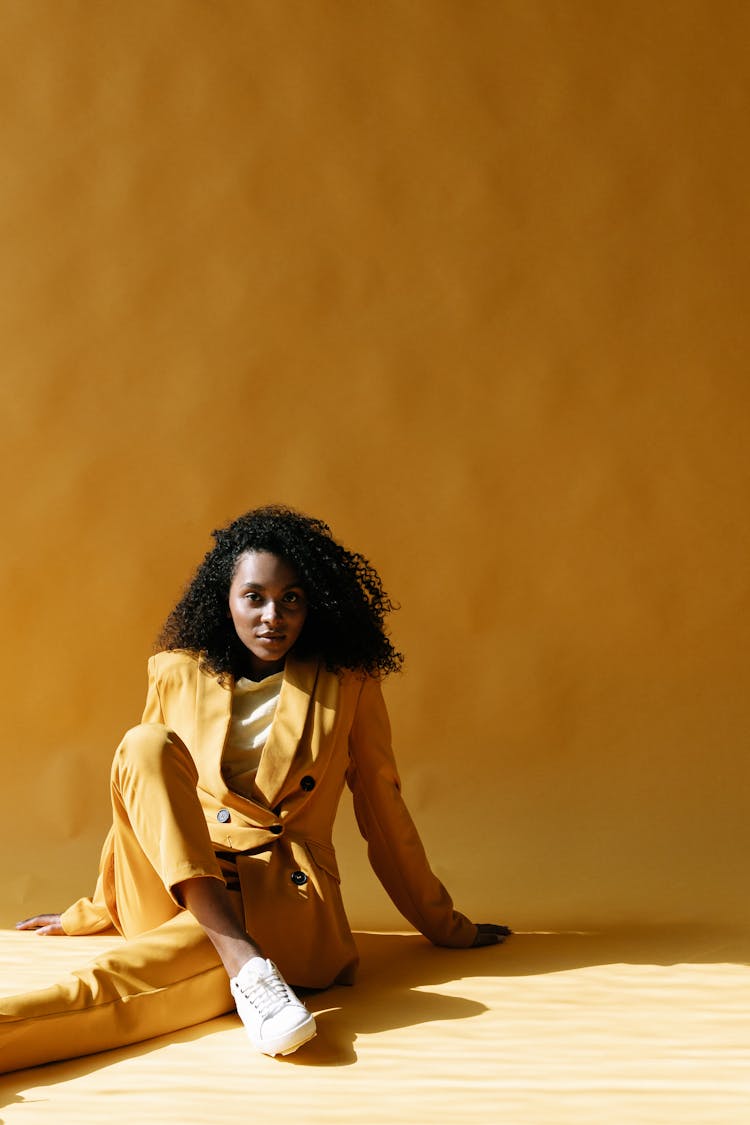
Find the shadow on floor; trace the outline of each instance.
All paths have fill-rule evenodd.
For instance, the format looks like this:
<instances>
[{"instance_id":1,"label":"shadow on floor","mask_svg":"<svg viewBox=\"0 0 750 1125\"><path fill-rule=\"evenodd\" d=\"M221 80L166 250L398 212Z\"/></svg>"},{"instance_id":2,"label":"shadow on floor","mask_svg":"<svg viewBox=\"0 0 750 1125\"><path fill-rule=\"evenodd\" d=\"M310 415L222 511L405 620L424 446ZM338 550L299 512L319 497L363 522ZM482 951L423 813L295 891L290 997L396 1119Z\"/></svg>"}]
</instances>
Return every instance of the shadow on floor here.
<instances>
[{"instance_id":1,"label":"shadow on floor","mask_svg":"<svg viewBox=\"0 0 750 1125\"><path fill-rule=\"evenodd\" d=\"M737 963L750 965L750 930L689 926L674 927L632 927L602 931L540 932L516 933L502 945L480 949L452 950L431 946L417 934L359 933L355 934L362 961L357 988L371 973L385 973L410 987L476 976L525 976L619 963L653 965Z\"/></svg>"},{"instance_id":2,"label":"shadow on floor","mask_svg":"<svg viewBox=\"0 0 750 1125\"><path fill-rule=\"evenodd\" d=\"M430 987L469 978L534 976L619 963L653 965L731 963L750 964L750 932L691 928L644 929L591 933L518 933L501 946L464 950L436 949L417 934L356 933L362 963L357 984L305 995L305 1002L318 1019L319 1035L299 1053L278 1061L280 1066L347 1066L356 1062L355 1042L358 1036L440 1021L474 1018L488 1009L475 999L429 991ZM189 1042L237 1028L237 1016L232 1014L164 1036L128 1047L6 1075L0 1078L0 1107L23 1102L22 1090L64 1082L126 1059L148 1054L168 1044Z\"/></svg>"},{"instance_id":3,"label":"shadow on floor","mask_svg":"<svg viewBox=\"0 0 750 1125\"><path fill-rule=\"evenodd\" d=\"M352 1046L350 1053L346 1046L360 1035L447 1019L464 1019L481 1014L486 1008L478 1001L421 990L470 977L520 977L563 972L601 965L626 964L660 965L733 963L750 964L750 932L688 928L659 928L646 927L619 932L517 933L500 946L478 949L456 950L433 947L417 934L356 933L361 962L357 983L353 989L338 988L305 997L310 1010L322 1014L318 1039L292 1062L303 1065L340 1065L356 1060Z\"/></svg>"}]
</instances>

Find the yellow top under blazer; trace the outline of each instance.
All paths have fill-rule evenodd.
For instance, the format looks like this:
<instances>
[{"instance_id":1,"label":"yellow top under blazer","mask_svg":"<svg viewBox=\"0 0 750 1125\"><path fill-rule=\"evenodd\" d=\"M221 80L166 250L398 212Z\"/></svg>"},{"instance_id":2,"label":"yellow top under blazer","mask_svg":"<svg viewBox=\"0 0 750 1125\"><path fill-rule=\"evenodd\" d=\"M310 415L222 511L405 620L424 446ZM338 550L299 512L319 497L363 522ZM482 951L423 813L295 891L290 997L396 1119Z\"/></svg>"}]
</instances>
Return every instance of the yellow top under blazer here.
<instances>
[{"instance_id":1,"label":"yellow top under blazer","mask_svg":"<svg viewBox=\"0 0 750 1125\"><path fill-rule=\"evenodd\" d=\"M370 863L398 910L435 945L470 947L477 927L455 909L447 891L431 870L422 843L404 802L391 746L389 722L378 679L356 673L333 674L316 662L288 657L276 713L260 762L250 800L228 789L220 762L230 723L233 690L200 667L194 654L163 651L149 660L149 689L142 722L163 724L178 735L191 754L198 771L198 793L215 849L236 852L247 929L288 980L300 986L320 987L353 981L358 957L341 897L331 830L345 781L351 787L358 826L367 843ZM79 900L61 916L66 933L92 933L111 928L116 917L110 836L102 851L99 880L93 897Z\"/></svg>"}]
</instances>

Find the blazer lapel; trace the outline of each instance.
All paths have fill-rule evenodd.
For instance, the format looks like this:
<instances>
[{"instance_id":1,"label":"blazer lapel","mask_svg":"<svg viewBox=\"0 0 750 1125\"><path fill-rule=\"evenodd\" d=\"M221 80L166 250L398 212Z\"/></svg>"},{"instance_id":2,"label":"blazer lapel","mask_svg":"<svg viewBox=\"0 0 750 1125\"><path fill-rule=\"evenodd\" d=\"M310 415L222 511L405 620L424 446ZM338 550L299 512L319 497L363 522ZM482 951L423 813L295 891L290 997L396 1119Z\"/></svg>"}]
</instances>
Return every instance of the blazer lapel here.
<instances>
[{"instance_id":1,"label":"blazer lapel","mask_svg":"<svg viewBox=\"0 0 750 1125\"><path fill-rule=\"evenodd\" d=\"M255 780L255 789L263 801L270 807L274 805L288 775L305 728L319 670L318 662L312 661L299 661L290 656L287 660L278 703L267 741L263 749Z\"/></svg>"},{"instance_id":2,"label":"blazer lapel","mask_svg":"<svg viewBox=\"0 0 750 1125\"><path fill-rule=\"evenodd\" d=\"M212 675L198 671L196 687L195 734L194 745L191 749L198 762L200 772L203 776L207 790L218 797L226 792L226 784L221 773L221 759L230 724L232 701L232 688L222 684Z\"/></svg>"},{"instance_id":3,"label":"blazer lapel","mask_svg":"<svg viewBox=\"0 0 750 1125\"><path fill-rule=\"evenodd\" d=\"M322 769L323 759L331 754L335 741L332 734L338 714L339 676L325 672L316 661L299 661L290 656L287 660L283 684L276 713L261 758L255 781L256 794L272 809L291 793L303 795L298 785L303 775L313 772L316 765Z\"/></svg>"}]
</instances>

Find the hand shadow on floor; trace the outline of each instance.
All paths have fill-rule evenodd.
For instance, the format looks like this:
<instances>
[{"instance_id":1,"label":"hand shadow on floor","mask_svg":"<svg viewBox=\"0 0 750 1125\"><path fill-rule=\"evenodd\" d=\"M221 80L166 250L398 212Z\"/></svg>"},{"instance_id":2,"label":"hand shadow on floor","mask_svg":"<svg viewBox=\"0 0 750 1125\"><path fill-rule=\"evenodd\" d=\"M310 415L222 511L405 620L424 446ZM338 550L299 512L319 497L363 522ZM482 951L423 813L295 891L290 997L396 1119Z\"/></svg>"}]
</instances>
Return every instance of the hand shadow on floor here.
<instances>
[{"instance_id":1,"label":"hand shadow on floor","mask_svg":"<svg viewBox=\"0 0 750 1125\"><path fill-rule=\"evenodd\" d=\"M298 1053L279 1061L280 1065L313 1066L347 1066L356 1062L355 1044L358 1036L440 1021L479 1017L488 1009L481 1001L430 989L466 978L533 976L601 965L624 963L657 965L723 963L750 964L750 936L747 932L688 927L628 929L598 933L516 933L502 945L460 950L433 947L418 934L360 932L355 934L362 961L355 987L337 987L303 996L307 1007L317 1016L318 1036ZM231 1014L157 1038L98 1054L0 1076L0 1107L23 1102L22 1090L68 1081L125 1059L145 1055L170 1044L188 1043L210 1035L238 1031L238 1016Z\"/></svg>"}]
</instances>

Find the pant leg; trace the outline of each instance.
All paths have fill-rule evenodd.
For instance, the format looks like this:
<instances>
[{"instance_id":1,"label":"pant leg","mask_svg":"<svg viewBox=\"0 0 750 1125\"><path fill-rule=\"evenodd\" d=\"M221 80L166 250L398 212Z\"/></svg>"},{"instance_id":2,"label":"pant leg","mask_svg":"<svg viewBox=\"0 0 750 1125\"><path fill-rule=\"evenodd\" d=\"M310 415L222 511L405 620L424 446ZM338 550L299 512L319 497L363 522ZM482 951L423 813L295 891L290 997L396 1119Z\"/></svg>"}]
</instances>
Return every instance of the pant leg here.
<instances>
[{"instance_id":1,"label":"pant leg","mask_svg":"<svg viewBox=\"0 0 750 1125\"><path fill-rule=\"evenodd\" d=\"M108 909L128 941L45 989L0 999L0 1072L105 1050L161 1035L214 1017L234 1008L227 975L213 946L196 920L179 903L172 888L184 879L199 876L222 877L196 791L197 773L191 757L180 739L165 727L150 723L129 730L115 755L111 784L113 815L111 867L104 881ZM238 893L237 912L242 916Z\"/></svg>"},{"instance_id":2,"label":"pant leg","mask_svg":"<svg viewBox=\"0 0 750 1125\"><path fill-rule=\"evenodd\" d=\"M227 975L211 942L190 913L183 910L157 928L133 938L47 988L0 999L0 1073L114 1048L158 1036L216 1017L234 1008Z\"/></svg>"},{"instance_id":3,"label":"pant leg","mask_svg":"<svg viewBox=\"0 0 750 1125\"><path fill-rule=\"evenodd\" d=\"M222 877L196 790L198 775L193 759L180 739L165 726L144 723L127 732L114 756L111 779L113 817L112 874L106 881L108 905L122 933L127 937L152 929L175 915L182 907L173 889L178 882L198 876Z\"/></svg>"}]
</instances>

